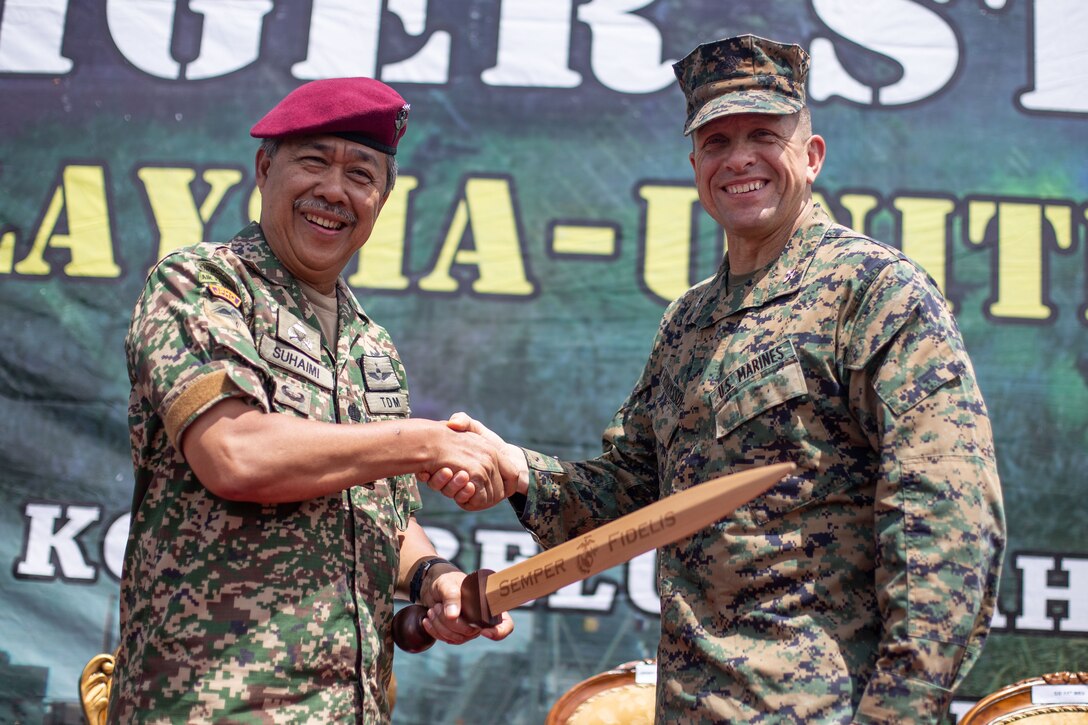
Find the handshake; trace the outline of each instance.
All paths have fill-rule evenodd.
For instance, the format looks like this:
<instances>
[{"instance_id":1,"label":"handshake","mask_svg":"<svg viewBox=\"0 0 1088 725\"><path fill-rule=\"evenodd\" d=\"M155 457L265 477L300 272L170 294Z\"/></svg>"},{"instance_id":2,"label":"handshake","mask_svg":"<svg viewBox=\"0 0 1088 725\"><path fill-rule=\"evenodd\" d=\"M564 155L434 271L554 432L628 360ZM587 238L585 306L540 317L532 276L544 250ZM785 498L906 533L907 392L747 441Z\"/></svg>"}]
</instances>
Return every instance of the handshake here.
<instances>
[{"instance_id":1,"label":"handshake","mask_svg":"<svg viewBox=\"0 0 1088 725\"><path fill-rule=\"evenodd\" d=\"M432 489L455 501L464 511L478 511L492 507L515 493L525 493L528 485L528 465L521 449L508 443L481 423L460 411L443 424L446 430L437 436L436 447L428 466L416 475L418 479Z\"/></svg>"}]
</instances>

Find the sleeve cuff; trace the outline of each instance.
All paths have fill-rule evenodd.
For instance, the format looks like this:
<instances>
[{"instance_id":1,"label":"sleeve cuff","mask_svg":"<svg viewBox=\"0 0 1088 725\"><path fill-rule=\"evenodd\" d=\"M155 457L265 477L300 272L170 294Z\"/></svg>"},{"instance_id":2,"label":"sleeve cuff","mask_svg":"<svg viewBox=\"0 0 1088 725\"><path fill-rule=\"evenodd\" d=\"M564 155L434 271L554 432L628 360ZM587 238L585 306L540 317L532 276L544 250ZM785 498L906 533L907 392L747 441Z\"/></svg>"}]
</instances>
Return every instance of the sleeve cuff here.
<instances>
[{"instance_id":1,"label":"sleeve cuff","mask_svg":"<svg viewBox=\"0 0 1088 725\"><path fill-rule=\"evenodd\" d=\"M860 724L896 723L900 725L935 725L942 721L950 706L953 692L949 690L919 679L902 677L886 671L876 671L869 683L852 722Z\"/></svg>"},{"instance_id":2,"label":"sleeve cuff","mask_svg":"<svg viewBox=\"0 0 1088 725\"><path fill-rule=\"evenodd\" d=\"M177 448L184 431L197 417L216 403L230 397L246 397L251 399L266 412L271 409L257 380L248 380L247 371L235 370L225 367L218 367L187 381L173 391L163 405L163 415L164 425L171 444Z\"/></svg>"},{"instance_id":3,"label":"sleeve cuff","mask_svg":"<svg viewBox=\"0 0 1088 725\"><path fill-rule=\"evenodd\" d=\"M526 448L521 448L524 454L528 465L531 470L543 472L560 473L564 472L561 464L557 458L540 453Z\"/></svg>"},{"instance_id":4,"label":"sleeve cuff","mask_svg":"<svg viewBox=\"0 0 1088 725\"><path fill-rule=\"evenodd\" d=\"M527 496L520 493L514 493L507 499L514 510L519 522L524 514L527 503Z\"/></svg>"}]
</instances>

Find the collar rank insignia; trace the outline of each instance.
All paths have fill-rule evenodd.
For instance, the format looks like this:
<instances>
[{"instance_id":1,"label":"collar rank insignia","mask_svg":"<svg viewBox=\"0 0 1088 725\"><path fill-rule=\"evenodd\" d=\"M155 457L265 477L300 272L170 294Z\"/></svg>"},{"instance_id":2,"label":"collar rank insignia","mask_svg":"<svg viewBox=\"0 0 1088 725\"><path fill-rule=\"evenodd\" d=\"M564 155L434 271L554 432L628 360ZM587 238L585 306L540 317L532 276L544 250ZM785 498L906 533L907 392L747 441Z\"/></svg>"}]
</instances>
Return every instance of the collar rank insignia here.
<instances>
[{"instance_id":1,"label":"collar rank insignia","mask_svg":"<svg viewBox=\"0 0 1088 725\"><path fill-rule=\"evenodd\" d=\"M308 337L305 327L296 321L288 330L288 338L294 343L303 345L308 350L313 351L314 347L313 343Z\"/></svg>"}]
</instances>

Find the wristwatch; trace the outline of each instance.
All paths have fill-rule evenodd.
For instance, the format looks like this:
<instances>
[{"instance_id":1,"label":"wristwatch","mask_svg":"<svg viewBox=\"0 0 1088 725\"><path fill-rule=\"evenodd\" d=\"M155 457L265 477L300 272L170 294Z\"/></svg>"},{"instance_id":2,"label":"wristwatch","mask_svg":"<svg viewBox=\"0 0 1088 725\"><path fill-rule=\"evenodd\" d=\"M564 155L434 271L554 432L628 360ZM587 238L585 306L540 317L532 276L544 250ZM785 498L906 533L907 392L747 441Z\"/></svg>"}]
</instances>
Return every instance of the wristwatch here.
<instances>
[{"instance_id":1,"label":"wristwatch","mask_svg":"<svg viewBox=\"0 0 1088 725\"><path fill-rule=\"evenodd\" d=\"M418 566L409 586L409 596L410 602L414 604L419 601L424 580L430 568L437 564L451 564L448 560L438 557L431 557Z\"/></svg>"}]
</instances>

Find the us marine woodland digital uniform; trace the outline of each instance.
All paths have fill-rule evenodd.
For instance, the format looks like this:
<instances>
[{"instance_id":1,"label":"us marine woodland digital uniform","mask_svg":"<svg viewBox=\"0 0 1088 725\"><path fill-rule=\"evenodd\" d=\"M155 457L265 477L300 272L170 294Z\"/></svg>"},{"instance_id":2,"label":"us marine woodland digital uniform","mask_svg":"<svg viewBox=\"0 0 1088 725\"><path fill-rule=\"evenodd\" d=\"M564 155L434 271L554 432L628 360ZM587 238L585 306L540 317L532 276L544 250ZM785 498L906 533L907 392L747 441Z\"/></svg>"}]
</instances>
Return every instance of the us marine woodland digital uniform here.
<instances>
[{"instance_id":1,"label":"us marine woodland digital uniform","mask_svg":"<svg viewBox=\"0 0 1088 725\"><path fill-rule=\"evenodd\" d=\"M591 461L562 462L528 451L531 478L524 496L511 499L521 520L547 548L668 495L714 477L761 465L793 461L797 472L718 523L658 551L662 635L658 653L657 720L661 723L937 723L947 710L954 690L979 656L993 614L1005 539L1003 511L989 421L963 341L943 296L923 270L899 251L835 223L812 199L811 186L824 161L824 139L811 133L803 90L809 59L800 47L746 35L701 45L674 67L688 105L685 133L693 135L692 163L701 204L727 232L729 250L716 275L682 294L664 313L644 372L604 433L604 455Z\"/></svg>"}]
</instances>

